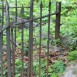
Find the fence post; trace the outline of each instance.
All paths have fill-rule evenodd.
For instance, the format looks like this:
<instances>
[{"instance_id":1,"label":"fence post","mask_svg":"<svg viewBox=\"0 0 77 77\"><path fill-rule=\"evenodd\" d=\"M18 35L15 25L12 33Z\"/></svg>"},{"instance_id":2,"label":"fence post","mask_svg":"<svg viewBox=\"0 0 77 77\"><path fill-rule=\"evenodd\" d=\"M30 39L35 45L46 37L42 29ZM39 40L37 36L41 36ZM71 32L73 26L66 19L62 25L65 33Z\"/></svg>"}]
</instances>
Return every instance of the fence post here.
<instances>
[{"instance_id":1,"label":"fence post","mask_svg":"<svg viewBox=\"0 0 77 77\"><path fill-rule=\"evenodd\" d=\"M61 7L61 2L57 2L56 5L56 20L55 33L55 39L59 38L60 36L60 19Z\"/></svg>"},{"instance_id":2,"label":"fence post","mask_svg":"<svg viewBox=\"0 0 77 77\"><path fill-rule=\"evenodd\" d=\"M21 77L24 77L24 27L23 29L24 24L22 24L22 29L21 34L22 46L22 51L21 49L22 53L21 52L22 59L22 70ZM24 16L24 6L22 5L20 14L22 19ZM21 21L22 21L22 20L21 19Z\"/></svg>"},{"instance_id":3,"label":"fence post","mask_svg":"<svg viewBox=\"0 0 77 77\"><path fill-rule=\"evenodd\" d=\"M0 60L1 68L0 66L1 70L0 73L1 71L1 77L3 77L3 48L2 50L3 46L3 32L1 32L0 35ZM2 23L0 27L0 31L1 30L3 26L4 14L4 0L2 0L2 9L3 7L2 12L2 21L1 19Z\"/></svg>"},{"instance_id":4,"label":"fence post","mask_svg":"<svg viewBox=\"0 0 77 77\"><path fill-rule=\"evenodd\" d=\"M3 56L2 44L2 31L0 34L0 69L1 77L3 77L3 57L2 54Z\"/></svg>"},{"instance_id":5,"label":"fence post","mask_svg":"<svg viewBox=\"0 0 77 77\"><path fill-rule=\"evenodd\" d=\"M9 14L9 5L7 1L6 4L6 26L9 26L6 30L6 34L7 44L7 59L8 63L7 61L8 72L7 70L8 77L11 77L11 58L10 45L10 25Z\"/></svg>"},{"instance_id":6,"label":"fence post","mask_svg":"<svg viewBox=\"0 0 77 77\"><path fill-rule=\"evenodd\" d=\"M30 0L30 18L32 21L30 21L29 30L29 48L28 59L29 57L28 66L28 77L33 77L33 70L32 72L33 67L33 1L35 0Z\"/></svg>"}]
</instances>

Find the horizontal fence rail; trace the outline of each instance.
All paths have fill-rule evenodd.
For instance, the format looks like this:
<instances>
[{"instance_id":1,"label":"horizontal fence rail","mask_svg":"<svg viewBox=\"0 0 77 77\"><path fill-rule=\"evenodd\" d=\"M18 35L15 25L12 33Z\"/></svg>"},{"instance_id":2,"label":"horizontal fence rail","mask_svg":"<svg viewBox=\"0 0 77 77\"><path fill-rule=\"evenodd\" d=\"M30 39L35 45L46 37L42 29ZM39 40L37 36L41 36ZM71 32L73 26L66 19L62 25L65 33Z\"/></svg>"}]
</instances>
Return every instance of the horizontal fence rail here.
<instances>
[{"instance_id":1,"label":"horizontal fence rail","mask_svg":"<svg viewBox=\"0 0 77 77\"><path fill-rule=\"evenodd\" d=\"M0 77L51 77L50 76L49 67L50 69L49 56L51 55L49 55L51 43L51 37L50 39L51 33L51 16L55 15L56 19L55 20L55 38L59 38L61 36L59 35L60 29L60 24L61 2L56 2L56 12L52 13L51 10L52 9L51 6L52 5L49 1L47 14L43 15L43 4L44 3L40 2L39 10L40 9L38 17L34 17L34 11L33 13L34 6L34 2L35 1L31 0L30 5L29 7L24 7L22 4L21 8L20 6L18 6L17 0L15 0L15 5L14 7L10 7L8 2L3 0L1 3L2 3L2 8L0 8L1 13L2 12L1 16L2 14L0 25ZM29 10L30 15L29 15L28 19L24 18L25 8L28 8ZM12 15L10 11L10 10L14 8L15 9L14 14L15 12L15 16ZM45 39L46 41L45 45L43 45L43 39L44 35L46 35ZM43 29L46 25L47 29L46 27L47 32L46 33L42 32L44 31ZM43 20L45 18L47 18L47 20L44 25ZM4 6L4 1L7 4L5 5ZM18 8L20 8L20 13L19 12ZM43 73L44 71L44 76L43 75L42 71ZM25 26L26 24L27 26L27 27ZM46 59L46 60L43 59L47 58ZM42 64L45 63L45 65ZM12 21L14 22L11 22Z\"/></svg>"},{"instance_id":2,"label":"horizontal fence rail","mask_svg":"<svg viewBox=\"0 0 77 77\"><path fill-rule=\"evenodd\" d=\"M21 7L8 7L11 8L23 8ZM29 7L23 7L26 8L31 8ZM7 9L5 8L0 8L1 9Z\"/></svg>"},{"instance_id":3,"label":"horizontal fence rail","mask_svg":"<svg viewBox=\"0 0 77 77\"><path fill-rule=\"evenodd\" d=\"M14 28L18 26L20 25L18 24L23 24L28 22L38 20L38 19L47 17L53 15L58 14L56 13L52 13L50 14L44 15L44 16L33 19L31 19L24 21L13 23L13 26L10 26L11 27L9 28ZM9 27L9 26L6 26L2 27L2 29L0 31L1 32L5 30L5 29Z\"/></svg>"}]
</instances>

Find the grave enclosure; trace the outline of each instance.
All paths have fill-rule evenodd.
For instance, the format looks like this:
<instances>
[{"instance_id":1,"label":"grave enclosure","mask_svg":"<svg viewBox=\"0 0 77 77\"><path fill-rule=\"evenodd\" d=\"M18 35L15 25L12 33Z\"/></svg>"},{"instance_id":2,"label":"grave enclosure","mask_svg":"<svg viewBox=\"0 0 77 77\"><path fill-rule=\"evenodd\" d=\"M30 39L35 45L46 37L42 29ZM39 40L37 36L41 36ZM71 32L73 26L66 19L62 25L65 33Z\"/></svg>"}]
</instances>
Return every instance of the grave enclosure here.
<instances>
[{"instance_id":1,"label":"grave enclosure","mask_svg":"<svg viewBox=\"0 0 77 77\"><path fill-rule=\"evenodd\" d=\"M1 13L0 28L0 77L17 77L16 75L17 73L16 69L17 67L17 63L16 65L17 59L20 65L21 63L21 69L20 67L19 73L20 75L18 77L37 77L35 73L34 74L34 70L36 71L33 66L34 66L34 55L33 55L35 51L34 50L35 46L34 45L34 30L37 26L39 29L39 37L36 38L39 38L38 56L38 77L41 77L41 64L42 54L41 56L42 48L42 28L43 24L42 20L45 18L48 18L47 23L47 28L48 26L47 31L48 31L47 34L47 48L46 55L45 55L47 59L46 72L45 70L46 76L47 77L49 77L49 71L48 73L49 65L49 61L48 63L49 56L50 40L50 30L51 16L54 15L56 16L55 25L55 38L59 38L60 34L59 36L60 28L60 18L61 6L61 2L56 2L56 10L53 14L51 11L52 8L51 7L52 3L50 1L48 5L48 9L47 13L49 14L44 15L42 14L43 8L43 4L44 3L40 2L40 6L37 8L40 8L40 12L39 15L41 16L34 18L33 13L34 13L33 10L35 8L34 6L33 8L34 4L33 0L31 0L30 5L31 6L25 7L23 6L25 5L19 6L17 6L17 0L15 1L15 5L14 7L10 7L8 2L3 0L2 2L1 0L1 6L0 10L2 14ZM29 19L22 18L24 17L24 13L26 13L25 10L25 8L29 9L29 15L30 13ZM13 18L13 22L11 22L11 17L12 15L10 13L10 9L14 9L15 11L15 16ZM25 31L28 30L28 43L27 47L26 44L24 40L25 40L26 36L24 32ZM20 30L20 39L21 41L19 42L16 37L18 36L17 34ZM18 17L18 9L20 9L20 16L22 17ZM23 53L25 52L23 51L27 51L27 55ZM4 45L4 40L2 39L6 39L5 43ZM6 72L4 75L4 70L6 70ZM36 21L39 21L39 23L34 22ZM28 50L25 50L26 46ZM18 47L19 45L20 49ZM21 62L19 61L20 59L21 61ZM6 65L5 63L6 60ZM5 47L5 51L4 49Z\"/></svg>"}]
</instances>

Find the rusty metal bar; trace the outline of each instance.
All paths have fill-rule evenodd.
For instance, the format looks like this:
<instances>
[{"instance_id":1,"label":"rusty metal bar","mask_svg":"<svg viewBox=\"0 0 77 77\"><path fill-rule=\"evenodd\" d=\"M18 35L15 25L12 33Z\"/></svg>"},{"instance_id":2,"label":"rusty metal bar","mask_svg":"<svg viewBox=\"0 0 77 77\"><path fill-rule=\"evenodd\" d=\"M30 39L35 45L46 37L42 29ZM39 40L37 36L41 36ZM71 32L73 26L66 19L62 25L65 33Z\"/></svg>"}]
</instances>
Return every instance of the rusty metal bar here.
<instances>
[{"instance_id":1,"label":"rusty metal bar","mask_svg":"<svg viewBox=\"0 0 77 77\"><path fill-rule=\"evenodd\" d=\"M32 72L33 64L33 21L30 21L29 30L29 48L28 59L29 57L28 66L28 77L33 77L33 70ZM33 0L31 0L30 5L30 19L33 20Z\"/></svg>"},{"instance_id":2,"label":"rusty metal bar","mask_svg":"<svg viewBox=\"0 0 77 77\"><path fill-rule=\"evenodd\" d=\"M12 8L22 8L22 6L21 7L17 6L18 7L9 7ZM31 8L29 7L25 7L23 6L25 8Z\"/></svg>"},{"instance_id":3,"label":"rusty metal bar","mask_svg":"<svg viewBox=\"0 0 77 77\"><path fill-rule=\"evenodd\" d=\"M24 77L24 28L22 28L22 77ZM22 26L23 26L23 25L22 24Z\"/></svg>"},{"instance_id":4,"label":"rusty metal bar","mask_svg":"<svg viewBox=\"0 0 77 77\"><path fill-rule=\"evenodd\" d=\"M16 47L13 42L14 41L16 45L16 27L15 29L11 29L11 33L12 43L12 59L13 67L12 76L14 77L15 75L15 55ZM16 9L16 13L15 20L16 22L17 14L17 8L14 9ZM16 4L15 4L17 7L17 0L15 0ZM14 31L14 35L13 33ZM9 7L9 9L10 9L10 8Z\"/></svg>"},{"instance_id":5,"label":"rusty metal bar","mask_svg":"<svg viewBox=\"0 0 77 77\"><path fill-rule=\"evenodd\" d=\"M14 28L18 26L18 24L23 24L28 22L37 20L41 18L41 17L37 17L37 18L27 20L27 21L20 23L14 23L14 25L12 27L11 25L10 28ZM5 30L5 29L9 27L9 26L4 26L0 31L0 33ZM43 18L48 17L50 15L48 14L43 16L42 17ZM56 15L58 13L51 13L50 16L52 15Z\"/></svg>"},{"instance_id":6,"label":"rusty metal bar","mask_svg":"<svg viewBox=\"0 0 77 77\"><path fill-rule=\"evenodd\" d=\"M48 12L49 10L48 22L48 35L47 48L47 77L49 77L48 73L49 63L49 48L50 36L50 19L51 7L51 0L49 3L49 7Z\"/></svg>"},{"instance_id":7,"label":"rusty metal bar","mask_svg":"<svg viewBox=\"0 0 77 77\"><path fill-rule=\"evenodd\" d=\"M41 77L41 49L42 37L42 7L43 5L41 0L40 7L40 18L41 16L40 21L40 36L39 49L39 77Z\"/></svg>"},{"instance_id":8,"label":"rusty metal bar","mask_svg":"<svg viewBox=\"0 0 77 77\"><path fill-rule=\"evenodd\" d=\"M2 25L3 27L4 19L4 10L3 8L2 10ZM2 0L2 7L4 8L4 0Z\"/></svg>"},{"instance_id":9,"label":"rusty metal bar","mask_svg":"<svg viewBox=\"0 0 77 77\"><path fill-rule=\"evenodd\" d=\"M15 55L14 50L14 46L13 39L14 41L13 35L14 37L13 32L15 30L11 29L11 34L12 46L12 62L13 66L12 75L14 77L15 73Z\"/></svg>"},{"instance_id":10,"label":"rusty metal bar","mask_svg":"<svg viewBox=\"0 0 77 77\"><path fill-rule=\"evenodd\" d=\"M18 6L16 7L9 7L9 9L12 8L23 8ZM6 9L3 7L1 8L0 9ZM26 8L31 8L29 7L23 7Z\"/></svg>"},{"instance_id":11,"label":"rusty metal bar","mask_svg":"<svg viewBox=\"0 0 77 77\"><path fill-rule=\"evenodd\" d=\"M14 41L16 45L16 28L15 26L14 33ZM15 22L17 22L17 8L15 8ZM14 75L16 70L15 69L15 58L16 57L13 58L14 60L13 59L14 63L13 67L14 69L13 68L14 71ZM13 52L14 56L15 56L16 47L15 45L14 47L14 51ZM15 7L17 7L17 0L15 0Z\"/></svg>"},{"instance_id":12,"label":"rusty metal bar","mask_svg":"<svg viewBox=\"0 0 77 77\"><path fill-rule=\"evenodd\" d=\"M0 68L1 77L3 77L3 57L2 54L3 56L2 44L3 43L2 40L2 33L0 33L0 66L1 70Z\"/></svg>"},{"instance_id":13,"label":"rusty metal bar","mask_svg":"<svg viewBox=\"0 0 77 77\"><path fill-rule=\"evenodd\" d=\"M11 77L11 58L10 45L10 28L9 26L6 30L6 34L7 44L7 59L8 63L7 61L8 71L7 70L8 77ZM7 1L6 3L6 25L10 26L9 13L9 6Z\"/></svg>"},{"instance_id":14,"label":"rusty metal bar","mask_svg":"<svg viewBox=\"0 0 77 77\"><path fill-rule=\"evenodd\" d=\"M15 18L15 22L17 22L17 9L16 7L15 9L15 16L16 14ZM16 26L14 32L15 30L15 44L16 42ZM17 7L17 0L15 0L15 6ZM16 46L15 49L16 51Z\"/></svg>"},{"instance_id":15,"label":"rusty metal bar","mask_svg":"<svg viewBox=\"0 0 77 77\"><path fill-rule=\"evenodd\" d=\"M21 36L22 44L22 54L21 52L22 60L22 73L21 77L24 77L24 27L23 29L24 24L20 24L22 25L22 29L21 34L22 32ZM24 9L23 5L22 4L21 12L20 13L22 14L20 14L23 19ZM21 19L21 21L22 21L22 20Z\"/></svg>"},{"instance_id":16,"label":"rusty metal bar","mask_svg":"<svg viewBox=\"0 0 77 77\"><path fill-rule=\"evenodd\" d=\"M4 26L0 29L0 33L1 33L10 26L7 25L5 26Z\"/></svg>"},{"instance_id":17,"label":"rusty metal bar","mask_svg":"<svg viewBox=\"0 0 77 77\"><path fill-rule=\"evenodd\" d=\"M3 48L2 50L3 46L3 33L4 32L0 33L0 45L1 43L0 47L1 45L0 50L1 48L0 53L1 51L0 56L1 61L0 59L1 63L1 77L3 77ZM4 15L4 10L2 8L2 20L1 29L3 27ZM2 7L4 7L4 0L2 0Z\"/></svg>"},{"instance_id":18,"label":"rusty metal bar","mask_svg":"<svg viewBox=\"0 0 77 77\"><path fill-rule=\"evenodd\" d=\"M28 22L37 20L41 18L41 17L37 17L37 18L30 19L24 22L20 23L15 23L15 26L14 27L19 24L20 24ZM42 17L43 18L47 17L51 15L56 15L57 13L56 11L55 13L52 13L49 15L50 14L44 15Z\"/></svg>"},{"instance_id":19,"label":"rusty metal bar","mask_svg":"<svg viewBox=\"0 0 77 77\"><path fill-rule=\"evenodd\" d=\"M10 40L9 42L10 38L10 28L7 28L6 31L7 43L7 55L8 65L7 63L8 67L8 77L11 77L11 59L10 46Z\"/></svg>"},{"instance_id":20,"label":"rusty metal bar","mask_svg":"<svg viewBox=\"0 0 77 77\"><path fill-rule=\"evenodd\" d=\"M60 18L61 14L60 16L61 10L61 2L57 2L56 5L56 12L57 12L56 16L56 20L55 33L55 39L59 38L60 36Z\"/></svg>"}]
</instances>

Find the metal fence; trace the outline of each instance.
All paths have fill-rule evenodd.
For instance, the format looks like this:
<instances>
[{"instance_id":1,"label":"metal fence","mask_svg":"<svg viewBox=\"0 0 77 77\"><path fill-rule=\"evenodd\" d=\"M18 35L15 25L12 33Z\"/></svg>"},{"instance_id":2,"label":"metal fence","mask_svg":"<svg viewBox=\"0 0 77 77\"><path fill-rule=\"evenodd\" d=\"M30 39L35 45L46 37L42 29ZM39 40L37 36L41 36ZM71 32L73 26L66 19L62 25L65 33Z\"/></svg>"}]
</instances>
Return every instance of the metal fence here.
<instances>
[{"instance_id":1,"label":"metal fence","mask_svg":"<svg viewBox=\"0 0 77 77\"><path fill-rule=\"evenodd\" d=\"M17 6L13 7L9 7L9 3L5 1L6 5L5 7L4 5L4 0L2 2L2 8L0 8L0 9L2 13L1 15L2 15L0 26L0 77L45 77L50 77L49 72L49 56L50 40L51 40L50 37L50 25L51 21L50 20L52 15L55 15L56 17L55 25L56 23L55 30L55 37L57 38L59 37L60 25L60 18L61 6L61 2L57 2L56 5L56 12L52 13L51 10L51 2L49 2L48 10L48 14L44 15L43 16L42 10L43 12L43 4L41 1L39 8L40 8L40 12L39 14L40 16L36 18L34 18L33 13L34 13L33 10L34 7L32 6L34 5L33 0L31 0L30 5L30 7L25 7L22 5L22 7L18 7L17 4L17 0L15 4ZM46 34L47 39L45 40L47 40L46 47L47 45L46 49L47 49L45 53L46 53L46 59L45 74L44 76L42 75L42 71L40 71L44 68L41 68L42 64L42 60L41 62L42 57L41 52L42 54L42 28L43 24L42 20L45 18L47 18L47 24L48 22L47 27L48 27L47 30L47 36ZM36 50L38 49L38 53L36 54L38 57L38 59L34 58L35 56L34 52L35 54L36 52L34 50L35 46L34 43L35 39L37 41L34 37L34 30L36 26L36 25L40 25L38 27L39 29L38 33L39 33L37 38L39 38L39 42L38 46ZM31 9L30 10L30 16L28 20L24 19L23 17L25 12L24 11L25 8ZM11 18L10 9L14 9L15 11L14 21L15 22L11 23ZM25 32L28 31L28 38L27 43L28 43L26 47L26 44L25 38L27 38L26 34L23 32ZM18 9L21 9L21 13L20 14L21 18L19 17L18 16ZM20 42L17 38L17 36L20 36ZM28 28L24 28L24 25L26 24ZM38 21L39 23L40 24L35 23L34 21ZM19 43L20 44L18 49L18 44ZM26 51L28 52L25 54ZM28 50L25 50L27 48ZM26 55L27 53L29 55ZM36 62L36 64L33 63ZM18 28L20 27L21 29ZM18 41L18 43L16 42ZM37 63L36 61L37 59ZM35 64L35 68L34 66ZM37 64L37 68L36 66Z\"/></svg>"}]
</instances>

